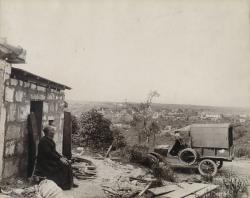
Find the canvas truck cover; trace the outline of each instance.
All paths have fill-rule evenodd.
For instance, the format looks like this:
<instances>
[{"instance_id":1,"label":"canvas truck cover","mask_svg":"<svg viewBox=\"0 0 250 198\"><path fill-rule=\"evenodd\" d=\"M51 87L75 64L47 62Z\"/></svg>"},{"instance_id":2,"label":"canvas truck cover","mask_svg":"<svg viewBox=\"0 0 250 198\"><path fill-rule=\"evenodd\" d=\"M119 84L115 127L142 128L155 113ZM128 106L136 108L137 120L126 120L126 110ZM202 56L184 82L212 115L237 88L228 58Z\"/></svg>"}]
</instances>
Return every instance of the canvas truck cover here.
<instances>
[{"instance_id":1,"label":"canvas truck cover","mask_svg":"<svg viewBox=\"0 0 250 198\"><path fill-rule=\"evenodd\" d=\"M194 124L190 126L190 134L192 142L192 147L209 148L221 148L226 149L230 147L232 143L230 143L232 138L232 126L229 124Z\"/></svg>"}]
</instances>

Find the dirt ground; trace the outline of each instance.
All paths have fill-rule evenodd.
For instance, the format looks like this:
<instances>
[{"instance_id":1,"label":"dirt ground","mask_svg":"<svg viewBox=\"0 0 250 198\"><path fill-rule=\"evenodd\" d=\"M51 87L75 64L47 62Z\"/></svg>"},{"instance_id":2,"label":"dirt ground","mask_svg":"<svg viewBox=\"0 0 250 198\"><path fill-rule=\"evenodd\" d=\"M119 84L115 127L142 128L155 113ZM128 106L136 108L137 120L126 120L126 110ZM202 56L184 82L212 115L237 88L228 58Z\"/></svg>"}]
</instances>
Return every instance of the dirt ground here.
<instances>
[{"instance_id":1,"label":"dirt ground","mask_svg":"<svg viewBox=\"0 0 250 198\"><path fill-rule=\"evenodd\" d=\"M107 197L104 192L102 186L111 182L111 183L117 181L117 179L121 177L126 178L130 176L136 177L140 175L145 175L146 173L144 169L130 165L122 165L118 163L115 163L109 160L99 160L88 156L84 156L84 158L92 161L96 165L97 169L97 176L95 179L87 180L77 180L79 187L65 192L66 195L71 196L75 198L100 198ZM232 162L225 162L223 168L218 172L228 171L233 171L239 175L248 177L250 182L250 159L237 159ZM179 181L186 181L184 180L192 181L199 180L200 176L196 170L191 169L186 171L181 170L175 170Z\"/></svg>"},{"instance_id":2,"label":"dirt ground","mask_svg":"<svg viewBox=\"0 0 250 198\"><path fill-rule=\"evenodd\" d=\"M65 192L66 195L72 196L75 198L101 198L106 197L102 186L106 184L109 184L115 182L120 179L128 178L131 176L136 177L140 175L144 175L146 174L145 170L142 169L131 165L122 165L118 163L112 162L112 161L108 159L102 160L95 159L90 157L84 156L84 158L89 160L92 161L97 168L97 176L95 179L87 180L76 180L77 184L79 184L79 187ZM126 181L123 182L126 184Z\"/></svg>"},{"instance_id":3,"label":"dirt ground","mask_svg":"<svg viewBox=\"0 0 250 198\"><path fill-rule=\"evenodd\" d=\"M224 168L228 170L230 170L238 174L239 175L248 177L249 181L250 179L250 160L248 159L236 159L231 162L225 162L224 164Z\"/></svg>"}]
</instances>

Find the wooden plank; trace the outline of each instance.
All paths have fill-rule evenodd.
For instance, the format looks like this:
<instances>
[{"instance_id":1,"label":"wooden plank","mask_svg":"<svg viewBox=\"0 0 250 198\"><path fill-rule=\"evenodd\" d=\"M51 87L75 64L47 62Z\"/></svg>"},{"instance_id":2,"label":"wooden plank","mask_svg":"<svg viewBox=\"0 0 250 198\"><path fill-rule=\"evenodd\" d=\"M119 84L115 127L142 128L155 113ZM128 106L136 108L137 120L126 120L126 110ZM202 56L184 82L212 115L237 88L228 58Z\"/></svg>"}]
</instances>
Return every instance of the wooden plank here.
<instances>
[{"instance_id":1,"label":"wooden plank","mask_svg":"<svg viewBox=\"0 0 250 198\"><path fill-rule=\"evenodd\" d=\"M184 183L180 183L182 184L178 184L183 188L179 188L178 190L171 192L167 194L162 195L162 197L167 198L176 198L176 197L180 198L185 197L200 190L204 189L207 185L205 184L200 184L196 183L192 184Z\"/></svg>"},{"instance_id":2,"label":"wooden plank","mask_svg":"<svg viewBox=\"0 0 250 198\"><path fill-rule=\"evenodd\" d=\"M107 153L106 153L105 157L106 159L109 155L109 153L110 153L113 146L113 142L108 149Z\"/></svg>"},{"instance_id":3,"label":"wooden plank","mask_svg":"<svg viewBox=\"0 0 250 198\"><path fill-rule=\"evenodd\" d=\"M169 186L164 186L155 188L151 188L147 190L152 193L152 194L156 196L157 195L161 195L174 191L179 189L179 187L175 185L167 185Z\"/></svg>"},{"instance_id":4,"label":"wooden plank","mask_svg":"<svg viewBox=\"0 0 250 198\"><path fill-rule=\"evenodd\" d=\"M218 185L208 185L208 186L201 190L196 192L193 194L187 196L184 198L197 198L203 196L212 191L213 191L219 187Z\"/></svg>"},{"instance_id":5,"label":"wooden plank","mask_svg":"<svg viewBox=\"0 0 250 198\"><path fill-rule=\"evenodd\" d=\"M35 115L32 111L28 117L28 142L29 140L28 147L28 175L26 176L30 177L33 175L36 162L37 150L39 149L37 149L39 141L39 135L40 133L37 126L37 120Z\"/></svg>"},{"instance_id":6,"label":"wooden plank","mask_svg":"<svg viewBox=\"0 0 250 198\"><path fill-rule=\"evenodd\" d=\"M151 182L139 193L138 197L140 197L149 189L152 184L152 182Z\"/></svg>"},{"instance_id":7,"label":"wooden plank","mask_svg":"<svg viewBox=\"0 0 250 198\"><path fill-rule=\"evenodd\" d=\"M71 159L72 155L71 151L72 143L72 120L71 113L69 112L64 112L64 119L63 136L63 145L62 152L65 157L67 157L67 159Z\"/></svg>"}]
</instances>

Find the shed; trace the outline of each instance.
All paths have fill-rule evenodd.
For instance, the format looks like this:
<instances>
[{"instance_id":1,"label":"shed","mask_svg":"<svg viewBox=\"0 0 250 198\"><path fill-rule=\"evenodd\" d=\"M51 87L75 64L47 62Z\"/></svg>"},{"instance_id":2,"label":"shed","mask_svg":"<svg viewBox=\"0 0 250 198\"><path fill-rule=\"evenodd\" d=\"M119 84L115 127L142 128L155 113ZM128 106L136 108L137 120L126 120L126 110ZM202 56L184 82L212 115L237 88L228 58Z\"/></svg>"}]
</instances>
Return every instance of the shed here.
<instances>
[{"instance_id":1,"label":"shed","mask_svg":"<svg viewBox=\"0 0 250 198\"><path fill-rule=\"evenodd\" d=\"M0 58L0 178L2 179L14 176L22 176L26 177L29 171L29 167L30 131L30 115L34 115L37 131L39 139L42 135L42 129L45 125L52 124L56 127L57 131L55 138L58 152L63 152L63 136L65 136L65 125L64 127L65 117L69 115L64 112L65 104L65 95L64 91L71 88L65 85L53 81L21 69L12 66L11 63L18 63L18 59L12 54L11 59L6 59L6 56L2 56L5 52L1 51L1 57L5 57L4 59ZM7 52L10 54L11 49Z\"/></svg>"}]
</instances>

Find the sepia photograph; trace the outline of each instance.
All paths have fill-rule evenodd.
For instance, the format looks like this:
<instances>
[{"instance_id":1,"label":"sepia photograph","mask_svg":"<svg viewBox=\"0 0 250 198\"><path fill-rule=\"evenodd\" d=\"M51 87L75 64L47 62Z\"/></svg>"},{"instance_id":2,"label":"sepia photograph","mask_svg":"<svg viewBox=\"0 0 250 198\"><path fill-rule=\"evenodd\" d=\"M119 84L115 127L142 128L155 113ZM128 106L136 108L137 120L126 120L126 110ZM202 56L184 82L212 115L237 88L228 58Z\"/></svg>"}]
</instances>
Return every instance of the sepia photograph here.
<instances>
[{"instance_id":1,"label":"sepia photograph","mask_svg":"<svg viewBox=\"0 0 250 198\"><path fill-rule=\"evenodd\" d=\"M70 0L0 0L0 198L246 198L250 196L250 0Z\"/></svg>"}]
</instances>

